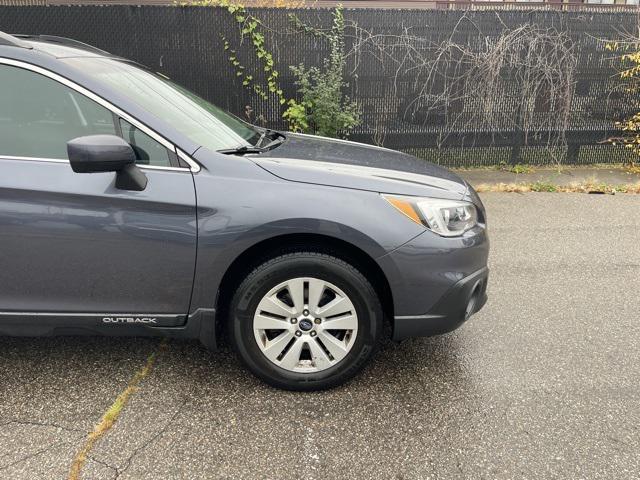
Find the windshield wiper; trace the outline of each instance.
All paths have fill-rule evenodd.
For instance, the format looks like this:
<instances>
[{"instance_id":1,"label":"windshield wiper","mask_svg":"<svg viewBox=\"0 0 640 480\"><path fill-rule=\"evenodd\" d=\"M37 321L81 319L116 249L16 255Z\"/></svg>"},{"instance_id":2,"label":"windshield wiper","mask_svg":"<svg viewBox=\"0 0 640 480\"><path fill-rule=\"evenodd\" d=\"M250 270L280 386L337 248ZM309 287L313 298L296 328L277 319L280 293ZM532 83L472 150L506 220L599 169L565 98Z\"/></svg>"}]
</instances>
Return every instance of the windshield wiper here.
<instances>
[{"instance_id":1,"label":"windshield wiper","mask_svg":"<svg viewBox=\"0 0 640 480\"><path fill-rule=\"evenodd\" d=\"M218 153L232 155L239 155L255 153L261 153L265 151L265 148L256 147L256 146L243 145L238 147L229 149L223 149L217 150Z\"/></svg>"},{"instance_id":2,"label":"windshield wiper","mask_svg":"<svg viewBox=\"0 0 640 480\"><path fill-rule=\"evenodd\" d=\"M266 129L261 138L256 144L255 146L249 145L244 145L229 149L222 149L216 151L219 153L233 155L256 154L262 153L275 148L284 142L286 138L284 135L276 131ZM265 136L269 133L277 135L267 144L263 146L259 146Z\"/></svg>"},{"instance_id":3,"label":"windshield wiper","mask_svg":"<svg viewBox=\"0 0 640 480\"><path fill-rule=\"evenodd\" d=\"M264 151L271 150L275 148L284 142L286 138L283 134L279 134L279 136L274 138L272 141L260 148Z\"/></svg>"},{"instance_id":4,"label":"windshield wiper","mask_svg":"<svg viewBox=\"0 0 640 480\"><path fill-rule=\"evenodd\" d=\"M277 131L268 128L264 128L264 130L259 139L254 146L259 147L263 147L262 143L267 137L273 141L278 139L284 137L282 134ZM270 145L271 143L267 144Z\"/></svg>"},{"instance_id":5,"label":"windshield wiper","mask_svg":"<svg viewBox=\"0 0 640 480\"><path fill-rule=\"evenodd\" d=\"M262 143L268 134L271 135L273 132L274 131L267 128L265 128L255 145L256 147L260 147Z\"/></svg>"}]
</instances>

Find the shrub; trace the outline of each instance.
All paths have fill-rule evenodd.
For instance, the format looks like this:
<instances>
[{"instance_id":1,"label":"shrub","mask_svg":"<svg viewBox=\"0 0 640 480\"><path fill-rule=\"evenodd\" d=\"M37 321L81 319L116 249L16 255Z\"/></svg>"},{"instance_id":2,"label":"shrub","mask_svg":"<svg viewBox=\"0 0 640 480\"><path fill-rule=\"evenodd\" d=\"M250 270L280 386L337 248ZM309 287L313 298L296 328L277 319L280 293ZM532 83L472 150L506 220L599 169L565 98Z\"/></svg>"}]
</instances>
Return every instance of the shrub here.
<instances>
[{"instance_id":1,"label":"shrub","mask_svg":"<svg viewBox=\"0 0 640 480\"><path fill-rule=\"evenodd\" d=\"M343 92L348 86L343 77L346 64L346 58L344 44L344 33L345 25L341 6L334 10L332 29L328 32L321 32L304 26L298 20L297 24L312 34L324 36L330 44L330 54L328 58L324 59L322 68L314 67L307 68L303 64L289 67L296 78L295 84L298 88L300 101L294 99L288 100L288 107L282 116L290 123L291 130L331 137L346 136L352 129L360 123L360 114L357 104L349 99Z\"/></svg>"}]
</instances>

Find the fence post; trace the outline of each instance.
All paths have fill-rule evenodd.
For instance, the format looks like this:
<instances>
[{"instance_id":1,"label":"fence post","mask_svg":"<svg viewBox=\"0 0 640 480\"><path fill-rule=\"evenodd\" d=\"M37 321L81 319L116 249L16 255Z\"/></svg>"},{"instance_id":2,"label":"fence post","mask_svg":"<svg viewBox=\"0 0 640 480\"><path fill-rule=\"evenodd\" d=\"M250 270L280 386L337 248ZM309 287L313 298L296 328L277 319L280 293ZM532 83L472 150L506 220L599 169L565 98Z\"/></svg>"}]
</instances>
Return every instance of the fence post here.
<instances>
[{"instance_id":1,"label":"fence post","mask_svg":"<svg viewBox=\"0 0 640 480\"><path fill-rule=\"evenodd\" d=\"M515 165L519 163L521 158L521 148L524 142L524 137L521 125L522 121L522 100L517 108L516 115L515 127L513 132L512 141L512 145L510 163L511 165Z\"/></svg>"},{"instance_id":2,"label":"fence post","mask_svg":"<svg viewBox=\"0 0 640 480\"><path fill-rule=\"evenodd\" d=\"M579 144L571 143L572 144L568 144L567 148L566 159L566 163L573 164L577 163L580 146Z\"/></svg>"}]
</instances>

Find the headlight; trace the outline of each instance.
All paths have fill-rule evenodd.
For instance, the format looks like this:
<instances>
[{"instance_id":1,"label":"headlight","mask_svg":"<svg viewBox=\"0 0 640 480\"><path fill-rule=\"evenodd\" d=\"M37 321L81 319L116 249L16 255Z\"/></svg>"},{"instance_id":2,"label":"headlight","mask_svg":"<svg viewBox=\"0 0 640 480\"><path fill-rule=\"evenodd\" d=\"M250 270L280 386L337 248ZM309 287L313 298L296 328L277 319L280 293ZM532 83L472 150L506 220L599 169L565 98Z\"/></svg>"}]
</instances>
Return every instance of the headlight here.
<instances>
[{"instance_id":1,"label":"headlight","mask_svg":"<svg viewBox=\"0 0 640 480\"><path fill-rule=\"evenodd\" d=\"M471 202L415 197L404 197L388 195L382 195L384 199L409 218L415 222L428 228L441 236L452 237L461 235L478 224L478 217L476 208Z\"/></svg>"}]
</instances>

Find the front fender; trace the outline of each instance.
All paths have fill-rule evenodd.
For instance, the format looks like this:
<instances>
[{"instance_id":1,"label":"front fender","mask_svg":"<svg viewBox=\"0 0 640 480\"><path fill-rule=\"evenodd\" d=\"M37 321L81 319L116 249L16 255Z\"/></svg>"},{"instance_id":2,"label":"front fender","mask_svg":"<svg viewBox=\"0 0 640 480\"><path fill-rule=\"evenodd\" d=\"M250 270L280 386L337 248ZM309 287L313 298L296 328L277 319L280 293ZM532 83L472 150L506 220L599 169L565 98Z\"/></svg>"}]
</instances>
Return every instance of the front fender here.
<instances>
[{"instance_id":1,"label":"front fender","mask_svg":"<svg viewBox=\"0 0 640 480\"><path fill-rule=\"evenodd\" d=\"M190 312L200 308L213 308L222 278L230 265L247 249L267 239L289 234L315 234L327 236L347 242L362 250L375 260L410 240L424 230L401 215L377 193L329 186L311 185L279 179L253 164L243 164L242 175L213 174L224 170L210 167L194 175L197 198L198 247L195 278Z\"/></svg>"}]
</instances>

